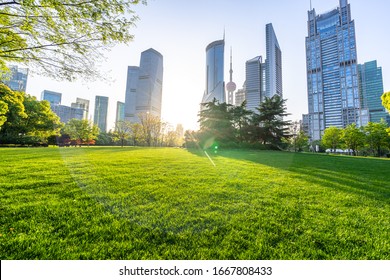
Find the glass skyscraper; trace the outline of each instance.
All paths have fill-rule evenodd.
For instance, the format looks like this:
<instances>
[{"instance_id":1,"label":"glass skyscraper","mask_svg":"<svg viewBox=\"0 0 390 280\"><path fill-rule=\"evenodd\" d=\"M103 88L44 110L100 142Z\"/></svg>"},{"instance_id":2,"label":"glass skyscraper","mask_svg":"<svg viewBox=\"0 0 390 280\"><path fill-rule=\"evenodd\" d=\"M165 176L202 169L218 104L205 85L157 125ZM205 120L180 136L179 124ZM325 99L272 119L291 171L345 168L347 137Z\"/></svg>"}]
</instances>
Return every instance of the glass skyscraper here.
<instances>
[{"instance_id":1,"label":"glass skyscraper","mask_svg":"<svg viewBox=\"0 0 390 280\"><path fill-rule=\"evenodd\" d=\"M95 99L95 103L94 120L94 124L96 124L99 128L101 133L102 132L107 132L107 126L108 106L108 102L109 98L104 96L96 96Z\"/></svg>"},{"instance_id":2,"label":"glass skyscraper","mask_svg":"<svg viewBox=\"0 0 390 280\"><path fill-rule=\"evenodd\" d=\"M128 67L125 104L125 119L135 123L139 121L138 115L141 113L149 113L160 118L161 118L162 98L163 76L163 56L157 51L151 48L141 53L140 67L132 66Z\"/></svg>"},{"instance_id":3,"label":"glass skyscraper","mask_svg":"<svg viewBox=\"0 0 390 280\"><path fill-rule=\"evenodd\" d=\"M246 76L245 91L246 109L257 113L256 107L259 107L260 103L264 101L265 89L265 82L264 78L265 74L265 63L262 62L262 56L258 56L246 62Z\"/></svg>"},{"instance_id":4,"label":"glass skyscraper","mask_svg":"<svg viewBox=\"0 0 390 280\"><path fill-rule=\"evenodd\" d=\"M116 123L120 121L124 121L125 119L125 103L118 101L117 101L116 118Z\"/></svg>"},{"instance_id":5,"label":"glass skyscraper","mask_svg":"<svg viewBox=\"0 0 390 280\"><path fill-rule=\"evenodd\" d=\"M377 60L358 65L359 77L359 87L361 96L362 106L363 108L367 108L369 113L369 122L380 122L382 119L387 120L388 114L382 104L381 97L384 92L383 85L382 68L377 66Z\"/></svg>"},{"instance_id":6,"label":"glass skyscraper","mask_svg":"<svg viewBox=\"0 0 390 280\"><path fill-rule=\"evenodd\" d=\"M258 56L246 62L246 76L245 99L247 103L247 109L253 112L258 113L256 109L265 100L265 96L271 98L276 94L283 98L282 75L282 53L272 24L270 23L266 25L266 58L264 63L262 57L263 56Z\"/></svg>"},{"instance_id":7,"label":"glass skyscraper","mask_svg":"<svg viewBox=\"0 0 390 280\"><path fill-rule=\"evenodd\" d=\"M220 103L226 102L225 94L224 71L224 52L225 40L220 40L210 43L206 48L206 88L202 99L202 103L212 102L214 98Z\"/></svg>"},{"instance_id":8,"label":"glass skyscraper","mask_svg":"<svg viewBox=\"0 0 390 280\"><path fill-rule=\"evenodd\" d=\"M276 95L283 96L282 79L282 54L275 32L271 23L266 25L266 62L265 60L266 68L266 96L270 98Z\"/></svg>"},{"instance_id":9,"label":"glass skyscraper","mask_svg":"<svg viewBox=\"0 0 390 280\"><path fill-rule=\"evenodd\" d=\"M306 41L307 77L308 99L309 123L309 134L312 140L320 140L324 130L330 126L334 126L342 128L350 124L355 123L359 126L367 124L368 119L367 110L362 110L358 84L358 76L357 57L355 33L355 26L354 22L351 18L351 10L347 0L340 0L339 7L323 14L316 15L315 9L308 12L308 34Z\"/></svg>"}]
</instances>

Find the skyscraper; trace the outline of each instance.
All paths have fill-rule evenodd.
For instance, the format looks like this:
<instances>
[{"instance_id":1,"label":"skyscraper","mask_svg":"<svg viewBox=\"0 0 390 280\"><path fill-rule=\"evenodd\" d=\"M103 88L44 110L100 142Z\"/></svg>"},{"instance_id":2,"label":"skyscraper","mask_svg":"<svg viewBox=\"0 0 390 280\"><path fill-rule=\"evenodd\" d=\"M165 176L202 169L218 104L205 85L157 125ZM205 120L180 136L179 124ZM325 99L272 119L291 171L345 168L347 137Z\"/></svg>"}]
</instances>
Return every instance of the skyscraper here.
<instances>
[{"instance_id":1,"label":"skyscraper","mask_svg":"<svg viewBox=\"0 0 390 280\"><path fill-rule=\"evenodd\" d=\"M155 50L151 48L141 53L140 67L132 66L128 67L127 83L126 88L125 111L125 119L134 122L139 122L138 114L142 113L149 113L160 118L161 118L162 97L163 75L163 56Z\"/></svg>"},{"instance_id":2,"label":"skyscraper","mask_svg":"<svg viewBox=\"0 0 390 280\"><path fill-rule=\"evenodd\" d=\"M377 66L377 60L358 65L359 77L359 86L362 104L362 108L367 108L369 113L369 121L374 122L380 122L382 118L386 121L388 114L382 104L381 97L384 92L383 85L382 68Z\"/></svg>"},{"instance_id":3,"label":"skyscraper","mask_svg":"<svg viewBox=\"0 0 390 280\"><path fill-rule=\"evenodd\" d=\"M270 98L276 95L283 96L282 81L282 53L275 33L272 24L270 23L266 25L266 58L264 63L262 56L258 56L246 62L246 80L245 99L247 103L247 109L257 113L256 108L265 100L265 96Z\"/></svg>"},{"instance_id":4,"label":"skyscraper","mask_svg":"<svg viewBox=\"0 0 390 280\"><path fill-rule=\"evenodd\" d=\"M120 121L124 121L125 119L125 103L118 101L117 101L116 118L116 123Z\"/></svg>"},{"instance_id":5,"label":"skyscraper","mask_svg":"<svg viewBox=\"0 0 390 280\"><path fill-rule=\"evenodd\" d=\"M320 140L324 130L330 126L334 126L342 128L350 124L355 123L359 126L364 125L368 121L367 110L362 110L358 86L357 52L356 50L355 27L354 21L351 18L351 10L347 0L340 0L339 7L332 10L324 14L316 15L315 8L308 12L308 35L306 39L307 83L308 93L309 129L309 133L311 140Z\"/></svg>"},{"instance_id":6,"label":"skyscraper","mask_svg":"<svg viewBox=\"0 0 390 280\"><path fill-rule=\"evenodd\" d=\"M275 32L273 28L272 23L266 24L266 62L265 60L266 68L266 96L270 98L276 95L283 97L282 76L282 54Z\"/></svg>"},{"instance_id":7,"label":"skyscraper","mask_svg":"<svg viewBox=\"0 0 390 280\"><path fill-rule=\"evenodd\" d=\"M28 75L28 69L26 68L20 68L16 65L12 65L9 67L10 71L8 79L9 77L9 79L3 82L12 90L17 91L26 92L27 81Z\"/></svg>"},{"instance_id":8,"label":"skyscraper","mask_svg":"<svg viewBox=\"0 0 390 280\"><path fill-rule=\"evenodd\" d=\"M265 89L265 78L264 80L265 72L265 63L262 62L262 56L258 56L246 62L246 79L245 94L246 106L247 110L254 112L258 113L257 112L256 108L259 107L260 103L264 101Z\"/></svg>"},{"instance_id":9,"label":"skyscraper","mask_svg":"<svg viewBox=\"0 0 390 280\"><path fill-rule=\"evenodd\" d=\"M219 40L211 43L206 47L206 88L202 99L202 103L211 102L214 98L220 103L226 102L225 94L224 71L224 52L225 40Z\"/></svg>"},{"instance_id":10,"label":"skyscraper","mask_svg":"<svg viewBox=\"0 0 390 280\"><path fill-rule=\"evenodd\" d=\"M94 120L94 124L96 124L99 128L101 132L107 132L107 126L108 106L108 99L110 98L103 96L96 96L95 99L95 103Z\"/></svg>"}]
</instances>

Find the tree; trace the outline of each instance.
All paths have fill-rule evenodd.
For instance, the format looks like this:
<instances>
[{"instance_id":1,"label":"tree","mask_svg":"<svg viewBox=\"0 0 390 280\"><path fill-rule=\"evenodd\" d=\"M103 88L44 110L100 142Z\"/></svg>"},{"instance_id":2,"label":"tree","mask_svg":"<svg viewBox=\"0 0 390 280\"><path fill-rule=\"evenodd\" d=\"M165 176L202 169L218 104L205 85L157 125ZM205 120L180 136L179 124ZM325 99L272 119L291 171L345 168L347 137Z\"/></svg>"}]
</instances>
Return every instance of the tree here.
<instances>
[{"instance_id":1,"label":"tree","mask_svg":"<svg viewBox=\"0 0 390 280\"><path fill-rule=\"evenodd\" d=\"M60 118L51 110L49 101L38 101L34 96L26 95L23 102L27 116L27 118L22 120L22 122L18 124L19 130L27 135L32 137L36 139L36 141L47 143L48 137L52 136L59 135L61 129L64 125L60 122Z\"/></svg>"},{"instance_id":2,"label":"tree","mask_svg":"<svg viewBox=\"0 0 390 280\"><path fill-rule=\"evenodd\" d=\"M353 155L357 155L357 152L359 148L364 146L364 138L365 136L361 129L358 128L355 123L349 125L344 129L342 130L341 139L345 144L347 148L353 152Z\"/></svg>"},{"instance_id":3,"label":"tree","mask_svg":"<svg viewBox=\"0 0 390 280\"><path fill-rule=\"evenodd\" d=\"M247 137L248 128L250 123L250 117L252 116L252 112L246 109L246 101L245 101L239 106L233 106L230 111L232 115L232 120L235 131L236 138L238 138L238 142L243 142Z\"/></svg>"},{"instance_id":4,"label":"tree","mask_svg":"<svg viewBox=\"0 0 390 280\"><path fill-rule=\"evenodd\" d=\"M27 117L23 103L24 99L24 94L20 92L13 91L7 86L3 84L0 84L0 128L2 134L6 133L12 128L14 124L18 119L22 119Z\"/></svg>"},{"instance_id":5,"label":"tree","mask_svg":"<svg viewBox=\"0 0 390 280\"><path fill-rule=\"evenodd\" d=\"M289 135L291 135L290 139L287 139L288 143L293 149L295 152L299 152L303 150L305 146L309 145L308 144L308 137L305 133L302 128L301 122L299 121L294 121L289 127Z\"/></svg>"},{"instance_id":6,"label":"tree","mask_svg":"<svg viewBox=\"0 0 390 280\"><path fill-rule=\"evenodd\" d=\"M384 93L381 97L383 106L390 112L390 92L386 92L388 93Z\"/></svg>"},{"instance_id":7,"label":"tree","mask_svg":"<svg viewBox=\"0 0 390 280\"><path fill-rule=\"evenodd\" d=\"M201 143L200 143L203 148L208 148L216 142L227 143L231 142L235 140L234 133L233 120L233 116L231 110L232 105L225 103L219 103L215 98L210 102L201 104L202 108L199 114L200 132Z\"/></svg>"},{"instance_id":8,"label":"tree","mask_svg":"<svg viewBox=\"0 0 390 280\"><path fill-rule=\"evenodd\" d=\"M161 123L160 118L149 113L142 113L138 115L138 116L140 120L141 130L143 134L143 138L145 141L147 146L149 146L156 145L160 136L161 130Z\"/></svg>"},{"instance_id":9,"label":"tree","mask_svg":"<svg viewBox=\"0 0 390 280\"><path fill-rule=\"evenodd\" d=\"M260 140L265 144L270 144L275 147L279 148L280 144L282 144L282 139L290 137L290 136L287 132L290 121L284 121L283 118L289 115L285 104L286 100L277 95L270 98L266 97L264 101L256 108L258 112L254 115L253 120L255 125L258 126Z\"/></svg>"},{"instance_id":10,"label":"tree","mask_svg":"<svg viewBox=\"0 0 390 280\"><path fill-rule=\"evenodd\" d=\"M76 141L81 147L81 144L85 143L89 145L90 141L95 139L98 137L99 133L99 128L95 125L91 123L87 120L71 119L65 126L63 130L65 134L69 135L71 140Z\"/></svg>"},{"instance_id":11,"label":"tree","mask_svg":"<svg viewBox=\"0 0 390 280\"><path fill-rule=\"evenodd\" d=\"M139 0L37 0L9 0L0 2L0 68L5 68L5 62L13 61L28 64L42 73L54 78L72 80L77 76L82 75L85 79L100 76L95 66L98 59L102 57L102 51L117 43L129 43L134 37L129 33L138 18L134 14L132 7L140 2ZM146 5L146 0L141 1Z\"/></svg>"},{"instance_id":12,"label":"tree","mask_svg":"<svg viewBox=\"0 0 390 280\"><path fill-rule=\"evenodd\" d=\"M122 148L124 145L125 140L129 138L131 135L132 128L131 127L131 122L127 121L117 121L115 125L115 130L113 134L115 142L116 141L120 141Z\"/></svg>"},{"instance_id":13,"label":"tree","mask_svg":"<svg viewBox=\"0 0 390 280\"><path fill-rule=\"evenodd\" d=\"M137 123L131 123L130 127L131 129L130 139L132 140L132 144L135 146L139 145L139 143L142 143L143 139L142 128L141 124Z\"/></svg>"},{"instance_id":14,"label":"tree","mask_svg":"<svg viewBox=\"0 0 390 280\"><path fill-rule=\"evenodd\" d=\"M341 142L341 129L336 127L330 127L326 129L325 128L324 134L321 141L322 145L326 147L327 148L331 148L332 152L336 152L336 149L340 146Z\"/></svg>"},{"instance_id":15,"label":"tree","mask_svg":"<svg viewBox=\"0 0 390 280\"><path fill-rule=\"evenodd\" d=\"M381 156L382 148L387 145L388 140L389 136L387 132L387 123L383 120L379 123L377 123L369 122L367 126L363 127L366 134L366 142L369 146L372 152L378 156Z\"/></svg>"}]
</instances>

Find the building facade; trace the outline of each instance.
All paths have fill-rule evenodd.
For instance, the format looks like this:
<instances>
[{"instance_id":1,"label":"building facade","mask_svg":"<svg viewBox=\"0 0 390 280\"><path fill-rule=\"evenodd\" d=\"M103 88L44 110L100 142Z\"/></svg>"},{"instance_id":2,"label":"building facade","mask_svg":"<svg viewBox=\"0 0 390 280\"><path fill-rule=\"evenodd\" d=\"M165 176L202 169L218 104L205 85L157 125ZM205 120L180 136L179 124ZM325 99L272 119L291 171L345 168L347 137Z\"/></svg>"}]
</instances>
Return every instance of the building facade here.
<instances>
[{"instance_id":1,"label":"building facade","mask_svg":"<svg viewBox=\"0 0 390 280\"><path fill-rule=\"evenodd\" d=\"M261 55L254 58L246 62L246 74L245 91L246 109L255 113L259 112L255 109L259 107L260 103L264 101L265 95L265 63L263 63Z\"/></svg>"},{"instance_id":2,"label":"building facade","mask_svg":"<svg viewBox=\"0 0 390 280\"><path fill-rule=\"evenodd\" d=\"M71 108L80 109L83 111L83 115L82 119L86 119L87 121L89 114L89 100L84 99L80 98L76 98L76 102L72 103L71 104Z\"/></svg>"},{"instance_id":3,"label":"building facade","mask_svg":"<svg viewBox=\"0 0 390 280\"><path fill-rule=\"evenodd\" d=\"M365 125L368 121L368 112L361 107L361 103L358 84L358 76L357 57L355 33L355 24L351 17L351 11L350 4L345 0L340 0L339 7L323 14L317 15L315 9L308 12L308 34L306 42L307 79L309 124L310 122L309 135L311 140L320 140L325 129L332 126L343 128L350 124L355 123L359 126Z\"/></svg>"},{"instance_id":4,"label":"building facade","mask_svg":"<svg viewBox=\"0 0 390 280\"><path fill-rule=\"evenodd\" d=\"M140 67L132 66L128 67L125 104L125 119L134 122L139 122L138 114L149 113L160 118L161 118L162 100L163 76L163 56L157 51L151 48L141 53Z\"/></svg>"},{"instance_id":5,"label":"building facade","mask_svg":"<svg viewBox=\"0 0 390 280\"><path fill-rule=\"evenodd\" d=\"M94 120L94 124L96 124L99 128L101 133L102 132L107 132L107 124L108 108L108 104L109 98L104 96L96 96L95 99L95 103Z\"/></svg>"},{"instance_id":6,"label":"building facade","mask_svg":"<svg viewBox=\"0 0 390 280\"><path fill-rule=\"evenodd\" d=\"M270 23L266 25L266 59L265 63L266 75L266 96L270 98L276 95L283 97L282 74L282 53L272 24Z\"/></svg>"},{"instance_id":7,"label":"building facade","mask_svg":"<svg viewBox=\"0 0 390 280\"><path fill-rule=\"evenodd\" d=\"M234 103L235 101L235 106L241 106L244 101L246 100L245 96L246 92L245 87L246 86L244 83L244 87L240 89L238 89L235 93L235 98Z\"/></svg>"},{"instance_id":8,"label":"building facade","mask_svg":"<svg viewBox=\"0 0 390 280\"><path fill-rule=\"evenodd\" d=\"M125 119L125 103L118 101L117 100L116 117L116 123L120 121L124 121Z\"/></svg>"},{"instance_id":9,"label":"building facade","mask_svg":"<svg viewBox=\"0 0 390 280\"><path fill-rule=\"evenodd\" d=\"M10 69L9 77L7 73L7 80L4 81L4 85L5 83L11 90L16 91L26 92L27 81L28 77L28 68L20 68L16 65L12 65L8 68Z\"/></svg>"},{"instance_id":10,"label":"building facade","mask_svg":"<svg viewBox=\"0 0 390 280\"><path fill-rule=\"evenodd\" d=\"M214 100L214 98L220 103L226 102L225 92L224 71L224 54L225 40L219 40L211 43L206 47L206 82L205 91L202 99L202 103L206 103L210 102Z\"/></svg>"},{"instance_id":11,"label":"building facade","mask_svg":"<svg viewBox=\"0 0 390 280\"><path fill-rule=\"evenodd\" d=\"M83 109L77 108L73 108L68 106L62 105L52 105L51 108L54 113L59 117L61 122L63 123L67 123L69 120L74 119L82 120L84 115L84 113Z\"/></svg>"},{"instance_id":12,"label":"building facade","mask_svg":"<svg viewBox=\"0 0 390 280\"><path fill-rule=\"evenodd\" d=\"M43 90L41 94L41 100L44 100L49 101L51 106L56 105L61 105L62 93L47 90Z\"/></svg>"},{"instance_id":13,"label":"building facade","mask_svg":"<svg viewBox=\"0 0 390 280\"><path fill-rule=\"evenodd\" d=\"M359 87L360 91L362 108L367 108L369 113L369 122L380 122L382 119L387 120L388 114L385 108L383 107L381 97L384 92L382 72L382 68L377 66L377 60L358 65L359 79Z\"/></svg>"}]
</instances>

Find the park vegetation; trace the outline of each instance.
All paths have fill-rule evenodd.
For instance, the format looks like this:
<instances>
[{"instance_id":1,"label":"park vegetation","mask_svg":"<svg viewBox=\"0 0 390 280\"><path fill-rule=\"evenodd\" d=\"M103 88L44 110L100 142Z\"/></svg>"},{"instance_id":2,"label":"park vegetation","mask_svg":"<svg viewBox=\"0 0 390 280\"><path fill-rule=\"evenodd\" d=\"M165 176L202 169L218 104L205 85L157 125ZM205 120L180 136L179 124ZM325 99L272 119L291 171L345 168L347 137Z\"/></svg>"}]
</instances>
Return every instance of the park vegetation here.
<instances>
[{"instance_id":1,"label":"park vegetation","mask_svg":"<svg viewBox=\"0 0 390 280\"><path fill-rule=\"evenodd\" d=\"M199 114L200 131L186 132L186 142L187 146L199 146L205 149L212 147L241 148L246 147L272 149L283 149L285 146L285 139L290 137L289 131L290 121L285 121L283 118L289 115L286 111L285 100L276 95L271 98L265 98L265 101L260 104L255 113L247 110L245 101L241 106L235 106L225 103L220 103L215 99L210 102L202 104L202 109Z\"/></svg>"},{"instance_id":2,"label":"park vegetation","mask_svg":"<svg viewBox=\"0 0 390 280\"><path fill-rule=\"evenodd\" d=\"M133 11L133 7L140 2L146 4L146 0L141 1L135 0L103 0L95 1L73 0L9 0L0 2L0 74L6 73L7 68L6 64L11 62L28 65L31 70L58 80L73 80L79 77L87 79L101 78L105 76L97 70L97 66L104 56L104 52L115 44L120 43L129 43L133 38L131 32L138 18Z\"/></svg>"},{"instance_id":3,"label":"park vegetation","mask_svg":"<svg viewBox=\"0 0 390 280\"><path fill-rule=\"evenodd\" d=\"M330 152L336 153L344 153L352 155L365 155L380 156L389 155L390 145L390 129L385 121L383 120L379 123L368 122L368 125L358 128L356 124L352 124L343 129L335 127L330 127L325 130L321 141L322 147L329 149Z\"/></svg>"}]
</instances>

